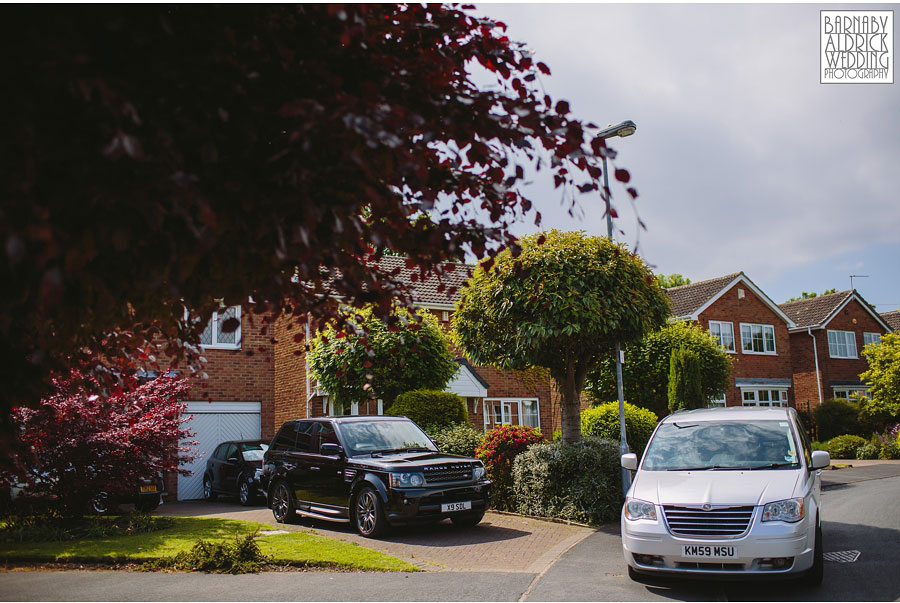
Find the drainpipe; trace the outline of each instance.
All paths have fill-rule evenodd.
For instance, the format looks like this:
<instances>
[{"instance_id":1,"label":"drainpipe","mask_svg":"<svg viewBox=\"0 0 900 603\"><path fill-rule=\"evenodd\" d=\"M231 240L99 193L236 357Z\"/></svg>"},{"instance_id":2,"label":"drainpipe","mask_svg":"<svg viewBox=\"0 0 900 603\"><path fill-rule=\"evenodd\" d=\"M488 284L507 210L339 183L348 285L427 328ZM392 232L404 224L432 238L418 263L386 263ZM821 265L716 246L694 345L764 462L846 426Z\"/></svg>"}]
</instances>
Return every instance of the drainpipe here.
<instances>
[{"instance_id":1,"label":"drainpipe","mask_svg":"<svg viewBox=\"0 0 900 603\"><path fill-rule=\"evenodd\" d=\"M818 361L817 353L816 340L814 336L811 332L811 328L808 327L807 331L812 339L813 345L814 359L816 372L818 395L818 399L820 406L823 402L821 380Z\"/></svg>"},{"instance_id":2,"label":"drainpipe","mask_svg":"<svg viewBox=\"0 0 900 603\"><path fill-rule=\"evenodd\" d=\"M311 414L310 406L311 402L311 378L309 368L308 352L304 353L306 376L306 418L310 418ZM308 312L305 330L305 345L309 347L311 333L310 326L310 316Z\"/></svg>"}]
</instances>

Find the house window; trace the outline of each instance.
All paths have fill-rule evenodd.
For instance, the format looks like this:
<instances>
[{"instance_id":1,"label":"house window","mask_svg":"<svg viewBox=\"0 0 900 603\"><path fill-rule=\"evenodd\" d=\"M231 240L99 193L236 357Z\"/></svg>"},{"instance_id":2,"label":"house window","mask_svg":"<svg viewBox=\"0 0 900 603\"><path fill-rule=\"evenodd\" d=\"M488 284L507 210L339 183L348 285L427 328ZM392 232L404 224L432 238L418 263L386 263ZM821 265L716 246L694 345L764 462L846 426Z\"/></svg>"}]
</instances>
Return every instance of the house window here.
<instances>
[{"instance_id":1,"label":"house window","mask_svg":"<svg viewBox=\"0 0 900 603\"><path fill-rule=\"evenodd\" d=\"M772 325L740 323L741 331L742 352L746 354L763 354L776 355L774 328Z\"/></svg>"},{"instance_id":2,"label":"house window","mask_svg":"<svg viewBox=\"0 0 900 603\"><path fill-rule=\"evenodd\" d=\"M735 353L735 347L733 323L729 322L713 321L709 321L709 331L717 340L720 346L721 346L728 352Z\"/></svg>"},{"instance_id":3,"label":"house window","mask_svg":"<svg viewBox=\"0 0 900 603\"><path fill-rule=\"evenodd\" d=\"M859 397L868 398L868 389L864 387L855 387L851 386L849 387L834 387L833 390L834 398L839 399L847 400L853 397Z\"/></svg>"},{"instance_id":4,"label":"house window","mask_svg":"<svg viewBox=\"0 0 900 603\"><path fill-rule=\"evenodd\" d=\"M241 349L241 310L240 306L229 306L213 313L209 322L200 337L200 345L205 348L224 349ZM236 329L230 332L224 332L223 325L231 319L235 319L239 322Z\"/></svg>"},{"instance_id":5,"label":"house window","mask_svg":"<svg viewBox=\"0 0 900 603\"><path fill-rule=\"evenodd\" d=\"M449 321L450 317L450 315L449 311L444 310L441 314L441 319L444 323L445 322Z\"/></svg>"},{"instance_id":6,"label":"house window","mask_svg":"<svg viewBox=\"0 0 900 603\"><path fill-rule=\"evenodd\" d=\"M835 331L829 330L827 333L829 352L830 357L835 358L843 358L854 359L858 357L857 354L855 333L851 331Z\"/></svg>"},{"instance_id":7,"label":"house window","mask_svg":"<svg viewBox=\"0 0 900 603\"><path fill-rule=\"evenodd\" d=\"M788 403L787 389L755 388L741 388L742 392L742 406L775 407L786 407Z\"/></svg>"},{"instance_id":8,"label":"house window","mask_svg":"<svg viewBox=\"0 0 900 603\"><path fill-rule=\"evenodd\" d=\"M880 343L881 334L877 333L863 333L864 345L876 344Z\"/></svg>"},{"instance_id":9,"label":"house window","mask_svg":"<svg viewBox=\"0 0 900 603\"><path fill-rule=\"evenodd\" d=\"M486 431L502 425L522 425L536 428L540 428L540 408L538 399L514 399L504 398L502 399L485 399L483 403L484 415L484 426Z\"/></svg>"},{"instance_id":10,"label":"house window","mask_svg":"<svg viewBox=\"0 0 900 603\"><path fill-rule=\"evenodd\" d=\"M714 398L710 398L708 402L708 407L712 408L719 407L726 407L726 396L724 392L719 396Z\"/></svg>"}]
</instances>

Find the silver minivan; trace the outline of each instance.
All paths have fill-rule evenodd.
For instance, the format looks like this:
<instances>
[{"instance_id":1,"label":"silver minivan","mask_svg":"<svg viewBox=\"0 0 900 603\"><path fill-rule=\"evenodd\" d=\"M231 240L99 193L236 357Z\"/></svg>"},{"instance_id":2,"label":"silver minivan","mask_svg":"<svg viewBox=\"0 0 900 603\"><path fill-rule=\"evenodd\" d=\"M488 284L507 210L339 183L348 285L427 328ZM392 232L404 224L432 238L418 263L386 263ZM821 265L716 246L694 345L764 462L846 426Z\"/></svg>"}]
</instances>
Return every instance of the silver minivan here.
<instances>
[{"instance_id":1,"label":"silver minivan","mask_svg":"<svg viewBox=\"0 0 900 603\"><path fill-rule=\"evenodd\" d=\"M622 508L621 525L623 551L630 578L642 573L703 577L724 576L795 576L811 584L821 583L823 572L820 471L831 463L827 452L813 450L793 408L758 408L734 407L677 412L664 418L654 431L639 465L636 454L622 455L622 467L637 471Z\"/></svg>"}]
</instances>

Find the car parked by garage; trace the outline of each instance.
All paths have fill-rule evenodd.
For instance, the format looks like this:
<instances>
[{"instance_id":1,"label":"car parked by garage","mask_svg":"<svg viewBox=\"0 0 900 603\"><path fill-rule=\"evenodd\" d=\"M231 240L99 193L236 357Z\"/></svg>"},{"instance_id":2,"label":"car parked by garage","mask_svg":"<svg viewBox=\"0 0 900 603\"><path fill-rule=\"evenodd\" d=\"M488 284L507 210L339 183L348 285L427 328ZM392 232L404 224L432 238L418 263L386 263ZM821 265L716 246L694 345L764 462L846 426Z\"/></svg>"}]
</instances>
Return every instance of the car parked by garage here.
<instances>
[{"instance_id":1,"label":"car parked by garage","mask_svg":"<svg viewBox=\"0 0 900 603\"><path fill-rule=\"evenodd\" d=\"M458 526L474 526L482 520L490 499L491 482L487 479L483 463L477 459L442 454L426 434L410 419L403 417L370 417L354 416L289 421L281 427L265 455L262 480L268 494L268 503L277 522L293 522L300 516L353 524L359 533L366 537L376 537L384 533L389 526L450 519Z\"/></svg>"},{"instance_id":2,"label":"car parked by garage","mask_svg":"<svg viewBox=\"0 0 900 603\"><path fill-rule=\"evenodd\" d=\"M650 440L639 466L636 454L622 455L622 467L637 471L624 503L621 519L622 547L629 575L662 574L695 577L797 577L812 585L821 583L824 570L820 470L830 465L828 452L811 450L810 443L794 408L747 408L737 407L676 412L661 420Z\"/></svg>"},{"instance_id":3,"label":"car parked by garage","mask_svg":"<svg viewBox=\"0 0 900 603\"><path fill-rule=\"evenodd\" d=\"M218 445L208 460L203 479L203 495L205 500L216 500L219 495L236 496L241 504L246 506L264 498L265 494L260 487L260 476L262 471L263 457L269 446L265 443L257 440L247 441L226 441Z\"/></svg>"}]
</instances>

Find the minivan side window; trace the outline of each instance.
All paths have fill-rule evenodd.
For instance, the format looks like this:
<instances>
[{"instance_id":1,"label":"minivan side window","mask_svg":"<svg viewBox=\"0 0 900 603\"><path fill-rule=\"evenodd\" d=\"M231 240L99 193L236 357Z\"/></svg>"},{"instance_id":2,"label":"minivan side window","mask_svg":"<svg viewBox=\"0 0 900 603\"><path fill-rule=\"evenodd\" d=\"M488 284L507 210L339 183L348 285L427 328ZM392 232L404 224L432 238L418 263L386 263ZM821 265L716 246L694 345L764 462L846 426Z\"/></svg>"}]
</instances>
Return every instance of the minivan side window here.
<instances>
[{"instance_id":1,"label":"minivan side window","mask_svg":"<svg viewBox=\"0 0 900 603\"><path fill-rule=\"evenodd\" d=\"M275 450L289 450L294 447L296 436L296 430L297 424L292 422L284 424L273 441L272 448Z\"/></svg>"}]
</instances>

